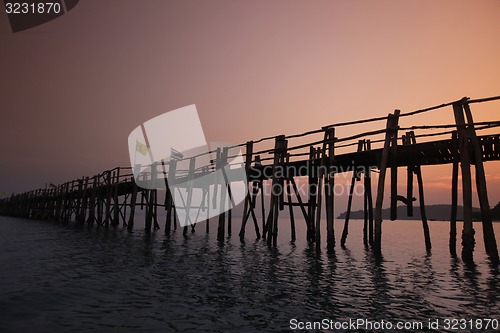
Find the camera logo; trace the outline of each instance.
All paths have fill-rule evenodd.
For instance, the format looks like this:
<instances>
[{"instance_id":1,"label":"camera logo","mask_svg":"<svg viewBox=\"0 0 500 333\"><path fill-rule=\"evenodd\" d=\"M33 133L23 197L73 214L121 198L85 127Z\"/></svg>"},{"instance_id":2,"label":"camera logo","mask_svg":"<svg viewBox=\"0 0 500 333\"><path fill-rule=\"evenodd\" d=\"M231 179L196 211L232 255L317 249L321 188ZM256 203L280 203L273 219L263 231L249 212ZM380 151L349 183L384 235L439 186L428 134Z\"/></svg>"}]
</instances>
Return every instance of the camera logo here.
<instances>
[{"instance_id":1,"label":"camera logo","mask_svg":"<svg viewBox=\"0 0 500 333\"><path fill-rule=\"evenodd\" d=\"M4 0L5 10L8 16L11 28L14 33L22 31L46 23L63 15L75 7L79 2L79 0L49 0L45 1L35 0Z\"/></svg>"},{"instance_id":2,"label":"camera logo","mask_svg":"<svg viewBox=\"0 0 500 333\"><path fill-rule=\"evenodd\" d=\"M240 149L228 143L215 143L207 144L197 110L195 105L189 105L160 115L145 122L133 130L128 137L129 155L135 181L138 186L147 189L168 189L171 194L181 226L190 225L218 215L229 210L244 200L247 193L247 178L244 166L244 159Z\"/></svg>"}]
</instances>

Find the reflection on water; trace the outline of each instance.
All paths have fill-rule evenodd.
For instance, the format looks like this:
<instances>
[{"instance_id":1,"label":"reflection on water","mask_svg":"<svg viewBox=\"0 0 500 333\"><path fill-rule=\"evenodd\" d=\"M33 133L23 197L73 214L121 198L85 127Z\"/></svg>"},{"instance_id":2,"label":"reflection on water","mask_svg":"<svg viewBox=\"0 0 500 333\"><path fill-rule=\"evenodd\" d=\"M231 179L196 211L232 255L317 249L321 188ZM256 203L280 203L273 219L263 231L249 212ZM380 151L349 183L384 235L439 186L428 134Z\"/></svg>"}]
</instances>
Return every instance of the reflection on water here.
<instances>
[{"instance_id":1,"label":"reflection on water","mask_svg":"<svg viewBox=\"0 0 500 333\"><path fill-rule=\"evenodd\" d=\"M139 230L129 233L122 229L88 228L47 222L1 218L0 223L0 332L85 332L91 330L129 332L237 332L288 331L290 319L318 321L323 319L344 320L363 318L374 320L412 320L427 321L434 318L499 318L499 269L488 264L482 247L479 227L474 263L466 264L448 254L447 223L435 222L430 223L433 246L432 254L426 254L419 222L390 222L384 226L383 245L383 258L376 258L362 244L362 222L353 221L346 248L337 247L334 251L318 251L304 242L299 232L296 244L290 244L285 219L279 231L283 234L277 249L268 248L264 241L255 241L248 235L245 243L240 243L236 234L224 244L217 244L215 237L198 231L185 238L180 230L167 238L162 232L147 234ZM500 231L496 223L497 238Z\"/></svg>"}]
</instances>

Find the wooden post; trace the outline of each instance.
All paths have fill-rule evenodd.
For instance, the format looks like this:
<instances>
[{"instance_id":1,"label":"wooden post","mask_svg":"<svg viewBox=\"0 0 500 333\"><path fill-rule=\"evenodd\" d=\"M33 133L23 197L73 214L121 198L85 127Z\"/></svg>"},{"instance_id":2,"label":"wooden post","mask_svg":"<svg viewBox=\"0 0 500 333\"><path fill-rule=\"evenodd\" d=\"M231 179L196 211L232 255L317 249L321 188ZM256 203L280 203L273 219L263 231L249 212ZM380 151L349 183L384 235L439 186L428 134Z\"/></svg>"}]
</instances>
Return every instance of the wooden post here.
<instances>
[{"instance_id":1,"label":"wooden post","mask_svg":"<svg viewBox=\"0 0 500 333\"><path fill-rule=\"evenodd\" d=\"M270 203L270 209L266 224L263 232L264 236L267 232L267 242L270 247L270 245L277 246L277 236L278 218L279 202L282 190L280 180L283 176L282 154L286 154L286 143L285 136L281 135L276 138L275 142L272 183ZM277 189L281 192L276 194Z\"/></svg>"},{"instance_id":2,"label":"wooden post","mask_svg":"<svg viewBox=\"0 0 500 333\"><path fill-rule=\"evenodd\" d=\"M326 138L328 146L328 156L326 164L328 168L328 173L326 174L325 187L325 198L327 230L327 249L331 250L335 247L334 224L334 218L335 220L334 211L334 175L335 177L334 168L334 163L335 155L334 151L335 139L335 128L327 128L326 131Z\"/></svg>"},{"instance_id":3,"label":"wooden post","mask_svg":"<svg viewBox=\"0 0 500 333\"><path fill-rule=\"evenodd\" d=\"M239 234L240 240L242 241L244 240L246 223L247 223L248 217L247 211L249 210L250 204L249 205L250 199L250 193L248 190L246 196L244 203L243 216L241 227ZM249 180L248 180L250 168L251 167L253 151L253 141L249 141L246 143L245 164L245 170L247 178L246 182L249 184Z\"/></svg>"},{"instance_id":4,"label":"wooden post","mask_svg":"<svg viewBox=\"0 0 500 333\"><path fill-rule=\"evenodd\" d=\"M398 177L397 152L397 138L398 140L397 126L392 130L394 131L392 137L391 141L390 156L391 178L391 196L390 201L391 199L390 210L390 220L393 221L397 219L397 199L398 195L397 191Z\"/></svg>"},{"instance_id":5,"label":"wooden post","mask_svg":"<svg viewBox=\"0 0 500 333\"><path fill-rule=\"evenodd\" d=\"M376 202L374 218L375 222L374 249L380 255L381 247L382 223L382 207L383 203L385 179L388 162L390 146L392 141L392 137L397 136L398 121L400 110L395 110L394 114L389 114L388 117L386 129L386 134L381 159Z\"/></svg>"},{"instance_id":6,"label":"wooden post","mask_svg":"<svg viewBox=\"0 0 500 333\"><path fill-rule=\"evenodd\" d=\"M130 199L130 209L129 218L127 224L127 229L132 232L134 225L135 212L137 196L138 188L136 183L132 178L132 191Z\"/></svg>"},{"instance_id":7,"label":"wooden post","mask_svg":"<svg viewBox=\"0 0 500 333\"><path fill-rule=\"evenodd\" d=\"M366 189L366 168L363 174L363 182L364 180L363 187L363 243L365 247L369 245L368 238L368 203Z\"/></svg>"},{"instance_id":8,"label":"wooden post","mask_svg":"<svg viewBox=\"0 0 500 333\"><path fill-rule=\"evenodd\" d=\"M80 212L79 221L80 224L84 224L86 220L86 215L88 204L88 194L87 196L89 181L89 177L85 177L83 183L83 189L81 195L82 196L81 203L81 208Z\"/></svg>"},{"instance_id":9,"label":"wooden post","mask_svg":"<svg viewBox=\"0 0 500 333\"><path fill-rule=\"evenodd\" d=\"M462 250L462 259L466 261L471 261L473 258L473 252L475 244L474 235L475 232L473 228L472 219L472 190L471 177L468 135L465 126L465 121L461 102L457 102L453 104L453 108L455 119L457 126L462 175L463 214Z\"/></svg>"},{"instance_id":10,"label":"wooden post","mask_svg":"<svg viewBox=\"0 0 500 333\"><path fill-rule=\"evenodd\" d=\"M304 219L306 222L306 226L307 228L308 218L309 220L308 214L305 209L305 206L302 199L298 189L295 181L293 177L290 180L295 194L298 201L299 206L303 215ZM307 236L306 239L307 240L308 240Z\"/></svg>"},{"instance_id":11,"label":"wooden post","mask_svg":"<svg viewBox=\"0 0 500 333\"><path fill-rule=\"evenodd\" d=\"M191 220L190 214L192 203L193 188L194 184L194 180L195 174L194 176L195 168L196 164L195 157L191 157L190 160L188 174L187 198L185 205L185 211L186 215L185 220L185 225L183 229L183 235L186 236L187 234L188 229L188 225L192 225L195 224Z\"/></svg>"},{"instance_id":12,"label":"wooden post","mask_svg":"<svg viewBox=\"0 0 500 333\"><path fill-rule=\"evenodd\" d=\"M97 202L97 224L98 226L102 225L103 221L103 203L104 197L102 193L98 189ZM101 176L104 180L105 173L98 175L98 188L102 187L101 186Z\"/></svg>"},{"instance_id":13,"label":"wooden post","mask_svg":"<svg viewBox=\"0 0 500 333\"><path fill-rule=\"evenodd\" d=\"M153 229L155 230L159 230L160 228L157 217L157 199L158 177L158 166L159 164L160 163L156 162L152 164L151 184L152 190L151 189L150 208L151 217L153 224Z\"/></svg>"},{"instance_id":14,"label":"wooden post","mask_svg":"<svg viewBox=\"0 0 500 333\"><path fill-rule=\"evenodd\" d=\"M417 178L419 197L419 203L422 222L424 232L424 236L426 248L427 252L431 250L431 245L430 234L427 219L425 207L424 196L423 182L421 172L421 168L418 164L412 168L415 173ZM406 135L410 138L412 144L416 144L416 139L413 130ZM411 200L412 202L412 197Z\"/></svg>"},{"instance_id":15,"label":"wooden post","mask_svg":"<svg viewBox=\"0 0 500 333\"><path fill-rule=\"evenodd\" d=\"M353 193L356 181L360 179L359 176L360 169L359 171L358 167L353 165L353 172L350 189L349 191L348 202L345 220L343 231L341 239L341 246L344 247L348 234L348 229L349 221L351 210L352 205ZM361 152L363 148L364 142L363 140L359 140L358 142L357 153Z\"/></svg>"},{"instance_id":16,"label":"wooden post","mask_svg":"<svg viewBox=\"0 0 500 333\"><path fill-rule=\"evenodd\" d=\"M315 211L316 200L317 186L316 179L313 174L315 171L315 149L311 146L310 148L308 164L309 164L308 181L308 210L307 217L308 215L307 234L307 238L309 242L315 242L315 229L314 225Z\"/></svg>"},{"instance_id":17,"label":"wooden post","mask_svg":"<svg viewBox=\"0 0 500 333\"><path fill-rule=\"evenodd\" d=\"M157 212L158 204L157 200L158 196L158 191L159 190L155 189L153 191L153 203L152 201L153 209L153 216L154 230L159 230L160 228L158 221L158 217Z\"/></svg>"},{"instance_id":18,"label":"wooden post","mask_svg":"<svg viewBox=\"0 0 500 333\"><path fill-rule=\"evenodd\" d=\"M174 214L173 210L174 200L175 182L177 162L174 158L169 161L168 173L165 178L166 186L166 212L165 233L170 234L172 227L172 215Z\"/></svg>"},{"instance_id":19,"label":"wooden post","mask_svg":"<svg viewBox=\"0 0 500 333\"><path fill-rule=\"evenodd\" d=\"M77 224L81 224L83 221L82 222L83 208L82 196L84 185L84 178L82 177L83 178L77 180L78 188L77 186L76 196L75 219L77 223ZM45 210L47 194L47 189L45 189L44 200L45 198L44 209L44 213L45 215Z\"/></svg>"},{"instance_id":20,"label":"wooden post","mask_svg":"<svg viewBox=\"0 0 500 333\"><path fill-rule=\"evenodd\" d=\"M210 211L209 213L210 203L210 196L209 198L210 192L210 184L209 184L204 187L203 186L202 203L202 210L204 213L206 209L206 216L205 231L208 235L209 231L209 217ZM203 175L207 175L211 172L209 168L209 165L206 165L202 167L202 173Z\"/></svg>"},{"instance_id":21,"label":"wooden post","mask_svg":"<svg viewBox=\"0 0 500 333\"><path fill-rule=\"evenodd\" d=\"M150 234L152 227L152 214L151 210L152 194L152 190L150 189L144 189L143 192L142 191L145 201L145 231Z\"/></svg>"},{"instance_id":22,"label":"wooden post","mask_svg":"<svg viewBox=\"0 0 500 333\"><path fill-rule=\"evenodd\" d=\"M89 211L89 215L86 222L90 226L94 225L95 218L95 214L96 202L98 186L98 176L94 176L93 178L92 187L92 191L90 199Z\"/></svg>"},{"instance_id":23,"label":"wooden post","mask_svg":"<svg viewBox=\"0 0 500 333\"><path fill-rule=\"evenodd\" d=\"M431 245L430 234L426 215L424 197L423 182L421 173L421 169L420 165L416 165L414 169L417 178L419 194L419 198L420 210L422 222L424 233L424 235L426 250L429 251L431 250Z\"/></svg>"},{"instance_id":24,"label":"wooden post","mask_svg":"<svg viewBox=\"0 0 500 333\"><path fill-rule=\"evenodd\" d=\"M208 234L209 233L210 225L210 218L209 220L210 212L210 186L211 185L207 186L206 199L207 205L206 210L207 208L206 228L205 232Z\"/></svg>"},{"instance_id":25,"label":"wooden post","mask_svg":"<svg viewBox=\"0 0 500 333\"><path fill-rule=\"evenodd\" d=\"M449 246L450 252L452 256L456 256L456 237L457 231L456 224L457 216L458 194L458 175L459 167L458 140L458 136L457 131L452 131L451 147L451 151L453 159L452 174L452 180L451 189L452 191L450 221L450 231Z\"/></svg>"},{"instance_id":26,"label":"wooden post","mask_svg":"<svg viewBox=\"0 0 500 333\"><path fill-rule=\"evenodd\" d=\"M290 221L291 233L291 241L295 243L296 237L296 233L294 216L293 205L291 197L291 195L290 180L287 180L286 183L287 200L289 208Z\"/></svg>"},{"instance_id":27,"label":"wooden post","mask_svg":"<svg viewBox=\"0 0 500 333\"><path fill-rule=\"evenodd\" d=\"M105 220L104 222L106 227L108 227L110 222L111 216L111 171L106 171L106 203Z\"/></svg>"},{"instance_id":28,"label":"wooden post","mask_svg":"<svg viewBox=\"0 0 500 333\"><path fill-rule=\"evenodd\" d=\"M371 166L367 166L369 167L365 171L365 194L367 198L368 212L369 227L368 234L368 240L370 245L372 246L374 241L374 220L373 203L371 183ZM371 144L370 140L365 140L366 150L371 150Z\"/></svg>"},{"instance_id":29,"label":"wooden post","mask_svg":"<svg viewBox=\"0 0 500 333\"><path fill-rule=\"evenodd\" d=\"M226 197L227 191L225 186L221 186L220 210L218 229L218 234L217 238L219 242L223 242L225 237L225 213ZM227 148L223 148L222 153L220 147L217 150L217 170L221 170L224 166L226 162L227 156ZM218 186L218 184L215 185Z\"/></svg>"},{"instance_id":30,"label":"wooden post","mask_svg":"<svg viewBox=\"0 0 500 333\"><path fill-rule=\"evenodd\" d=\"M413 216L413 172L414 174L413 166L407 166L407 193L406 198L407 214L408 218ZM411 144L410 139L407 135L403 135L402 137L403 145L407 145Z\"/></svg>"},{"instance_id":31,"label":"wooden post","mask_svg":"<svg viewBox=\"0 0 500 333\"><path fill-rule=\"evenodd\" d=\"M115 226L119 225L120 210L119 203L119 193L120 173L120 168L116 168L113 187L114 188L113 199L113 220L112 224Z\"/></svg>"},{"instance_id":32,"label":"wooden post","mask_svg":"<svg viewBox=\"0 0 500 333\"><path fill-rule=\"evenodd\" d=\"M258 223L255 212L257 196L258 195L259 187L260 186L258 181L254 181L252 187L252 196L250 204L250 213L251 213L254 224L254 228L257 240L261 238L261 236Z\"/></svg>"},{"instance_id":33,"label":"wooden post","mask_svg":"<svg viewBox=\"0 0 500 333\"><path fill-rule=\"evenodd\" d=\"M409 170L416 175L417 179L419 194L419 201L421 217L424 234L425 243L426 249L429 252L431 249L431 244L430 233L426 214L424 196L423 182L421 172L421 167L418 163L417 165L407 167ZM415 135L413 131L406 132L405 144L416 144L416 139ZM410 205L413 200L412 190L407 193L408 197L407 198L408 201L407 204ZM408 181L408 186L412 188L412 182ZM412 180L412 176L408 178Z\"/></svg>"},{"instance_id":34,"label":"wooden post","mask_svg":"<svg viewBox=\"0 0 500 333\"><path fill-rule=\"evenodd\" d=\"M70 182L66 183L66 189L65 206L64 204L65 209L64 218L64 222L68 222L71 218L72 210L72 201L73 187L74 181L72 181L71 184L71 191L70 188ZM41 191L40 194L41 196Z\"/></svg>"},{"instance_id":35,"label":"wooden post","mask_svg":"<svg viewBox=\"0 0 500 333\"><path fill-rule=\"evenodd\" d=\"M482 149L476 134L473 117L466 97L462 101L463 108L465 112L468 123L468 132L471 142L475 159L475 168L476 188L480 205L483 231L483 237L486 251L492 260L497 263L499 262L499 257L492 221L487 190L487 186L483 161Z\"/></svg>"}]
</instances>

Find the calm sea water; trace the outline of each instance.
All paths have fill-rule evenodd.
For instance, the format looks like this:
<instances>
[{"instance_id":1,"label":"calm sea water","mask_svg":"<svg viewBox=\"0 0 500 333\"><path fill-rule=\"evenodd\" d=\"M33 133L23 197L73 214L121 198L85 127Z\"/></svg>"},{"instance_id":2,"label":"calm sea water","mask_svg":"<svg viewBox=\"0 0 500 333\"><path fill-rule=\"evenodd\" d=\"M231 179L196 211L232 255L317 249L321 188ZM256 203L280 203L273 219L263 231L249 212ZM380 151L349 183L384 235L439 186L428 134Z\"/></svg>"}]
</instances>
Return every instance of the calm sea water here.
<instances>
[{"instance_id":1,"label":"calm sea water","mask_svg":"<svg viewBox=\"0 0 500 333\"><path fill-rule=\"evenodd\" d=\"M426 255L420 223L416 221L384 222L383 245L383 261L375 260L362 244L362 221L352 221L347 248L337 247L334 253L328 253L325 248L319 253L303 241L304 233L299 230L297 244L289 244L288 220L281 220L280 241L277 249L269 249L264 241L254 241L252 228L249 223L246 242L241 244L236 232L221 246L215 240L215 223L211 235L204 234L204 226L184 239L179 229L168 239L162 231L149 235L139 230L129 233L122 229L89 228L50 222L0 217L0 332L253 332L290 331L290 320L309 321L359 319L396 321L403 320L427 322L431 319L455 318L460 319L495 318L500 321L500 290L499 271L488 264L484 251L480 224L476 224L477 240L474 265L466 265L448 254L448 223L430 222L433 250L431 255ZM495 224L496 236L500 238L500 224ZM342 223L337 221L336 232L339 237Z\"/></svg>"}]
</instances>

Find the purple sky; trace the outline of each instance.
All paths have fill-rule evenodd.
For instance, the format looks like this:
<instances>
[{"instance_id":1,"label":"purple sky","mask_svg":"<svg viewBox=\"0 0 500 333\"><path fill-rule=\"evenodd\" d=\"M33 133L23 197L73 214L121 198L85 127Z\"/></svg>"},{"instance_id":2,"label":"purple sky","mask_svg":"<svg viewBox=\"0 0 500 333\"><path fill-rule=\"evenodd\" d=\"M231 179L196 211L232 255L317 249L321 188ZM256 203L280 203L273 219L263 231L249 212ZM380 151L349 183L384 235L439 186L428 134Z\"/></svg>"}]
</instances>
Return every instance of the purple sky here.
<instances>
[{"instance_id":1,"label":"purple sky","mask_svg":"<svg viewBox=\"0 0 500 333\"><path fill-rule=\"evenodd\" d=\"M464 96L476 98L500 95L500 1L250 1L82 0L71 12L49 23L15 34L10 31L6 14L0 12L0 97L2 117L0 124L0 192L19 192L45 186L45 182L59 183L79 177L94 174L118 165L128 166L127 136L136 126L157 115L190 104L196 103L208 141L228 141L237 143L270 135L299 133L335 122L385 115L398 107L404 112L458 99ZM449 202L450 167L424 168L428 203ZM500 198L499 164L495 162L487 165L491 202L496 203ZM427 118L414 118L415 123L453 123L451 108ZM498 120L500 102L476 114L476 120ZM350 130L344 128L340 134L347 135ZM366 130L369 125L355 130Z\"/></svg>"}]
</instances>

